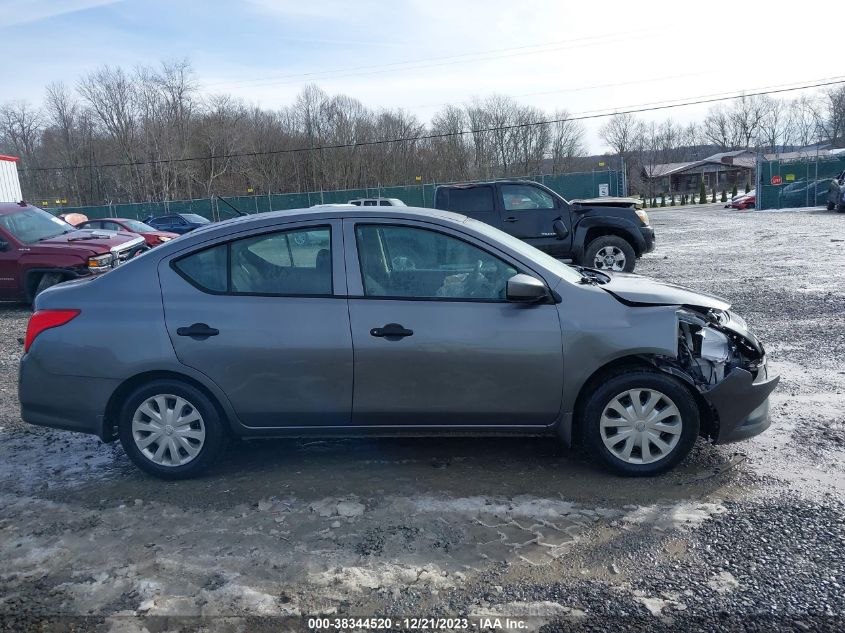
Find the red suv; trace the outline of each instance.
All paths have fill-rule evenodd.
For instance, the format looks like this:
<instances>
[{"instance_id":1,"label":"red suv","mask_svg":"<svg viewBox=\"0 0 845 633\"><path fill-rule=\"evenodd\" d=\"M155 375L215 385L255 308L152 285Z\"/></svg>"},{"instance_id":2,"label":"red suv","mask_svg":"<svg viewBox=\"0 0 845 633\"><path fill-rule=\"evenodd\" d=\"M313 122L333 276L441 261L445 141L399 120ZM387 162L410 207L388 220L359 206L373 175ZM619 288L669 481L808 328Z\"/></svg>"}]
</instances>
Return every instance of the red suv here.
<instances>
[{"instance_id":1,"label":"red suv","mask_svg":"<svg viewBox=\"0 0 845 633\"><path fill-rule=\"evenodd\" d=\"M137 234L144 238L148 246L153 247L180 236L179 234L171 232L157 230L153 227L138 220L122 218L108 218L106 219L96 219L84 221L74 225L78 228L83 229L101 229L113 231L123 231Z\"/></svg>"},{"instance_id":2,"label":"red suv","mask_svg":"<svg viewBox=\"0 0 845 633\"><path fill-rule=\"evenodd\" d=\"M92 230L80 230L43 210L25 203L0 203L0 300L31 300L43 289L65 280L88 276L107 271L149 248L143 238L129 233Z\"/></svg>"}]
</instances>

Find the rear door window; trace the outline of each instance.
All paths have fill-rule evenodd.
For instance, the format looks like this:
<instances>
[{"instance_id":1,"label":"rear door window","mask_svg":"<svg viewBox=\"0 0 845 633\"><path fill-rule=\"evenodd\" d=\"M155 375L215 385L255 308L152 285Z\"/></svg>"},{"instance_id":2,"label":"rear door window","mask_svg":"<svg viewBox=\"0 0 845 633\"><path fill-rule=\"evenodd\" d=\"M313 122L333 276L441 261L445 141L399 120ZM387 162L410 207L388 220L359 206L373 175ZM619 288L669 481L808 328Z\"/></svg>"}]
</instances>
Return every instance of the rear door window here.
<instances>
[{"instance_id":1,"label":"rear door window","mask_svg":"<svg viewBox=\"0 0 845 633\"><path fill-rule=\"evenodd\" d=\"M278 232L235 241L231 245L231 291L235 293L288 295L328 295L332 293L332 277L330 231L328 227L316 229Z\"/></svg>"},{"instance_id":2,"label":"rear door window","mask_svg":"<svg viewBox=\"0 0 845 633\"><path fill-rule=\"evenodd\" d=\"M259 295L332 295L332 267L330 227L320 227L269 233L233 241L193 253L176 260L173 265L180 275L197 288L212 293Z\"/></svg>"}]
</instances>

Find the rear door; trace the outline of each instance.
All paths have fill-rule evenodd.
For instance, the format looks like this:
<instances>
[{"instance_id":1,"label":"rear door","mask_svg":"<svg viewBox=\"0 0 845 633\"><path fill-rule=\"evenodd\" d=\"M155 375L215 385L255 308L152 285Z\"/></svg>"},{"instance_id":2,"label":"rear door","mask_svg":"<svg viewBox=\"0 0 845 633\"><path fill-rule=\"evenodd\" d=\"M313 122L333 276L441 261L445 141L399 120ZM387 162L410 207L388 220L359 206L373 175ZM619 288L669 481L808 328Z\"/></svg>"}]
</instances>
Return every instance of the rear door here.
<instances>
[{"instance_id":1,"label":"rear door","mask_svg":"<svg viewBox=\"0 0 845 633\"><path fill-rule=\"evenodd\" d=\"M568 209L563 208L558 198L542 188L526 183L498 184L498 193L504 230L512 235L535 245L557 239L553 224L558 219L562 220L571 234L571 227Z\"/></svg>"},{"instance_id":2,"label":"rear door","mask_svg":"<svg viewBox=\"0 0 845 633\"><path fill-rule=\"evenodd\" d=\"M423 222L351 219L344 224L349 290L349 310L355 357L353 423L361 425L466 427L479 426L546 426L557 420L563 385L563 365L560 323L555 304L531 305L511 303L505 299L505 282L518 271L532 273L513 260L458 233Z\"/></svg>"},{"instance_id":3,"label":"rear door","mask_svg":"<svg viewBox=\"0 0 845 633\"><path fill-rule=\"evenodd\" d=\"M248 427L341 426L349 423L352 398L352 349L343 265L341 223L337 221L275 226L164 259L159 268L167 330L180 362L207 374L226 394L242 422Z\"/></svg>"},{"instance_id":4,"label":"rear door","mask_svg":"<svg viewBox=\"0 0 845 633\"><path fill-rule=\"evenodd\" d=\"M442 187L437 192L436 208L466 215L501 229L501 218L496 208L495 189L493 185L487 184L485 185L466 185Z\"/></svg>"}]
</instances>

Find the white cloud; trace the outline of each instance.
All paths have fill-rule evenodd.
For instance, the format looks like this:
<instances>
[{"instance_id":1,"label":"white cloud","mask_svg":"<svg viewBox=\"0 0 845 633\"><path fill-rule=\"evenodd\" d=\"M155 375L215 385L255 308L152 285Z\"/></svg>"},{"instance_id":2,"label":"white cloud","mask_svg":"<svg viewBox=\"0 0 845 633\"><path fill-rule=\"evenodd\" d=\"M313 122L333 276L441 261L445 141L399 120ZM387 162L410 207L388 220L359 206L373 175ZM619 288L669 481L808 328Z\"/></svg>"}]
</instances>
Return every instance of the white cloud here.
<instances>
[{"instance_id":1,"label":"white cloud","mask_svg":"<svg viewBox=\"0 0 845 633\"><path fill-rule=\"evenodd\" d=\"M6 0L0 12L0 28L5 28L11 26L36 22L63 15L112 4L123 1L124 0L53 0L49 1L41 0Z\"/></svg>"}]
</instances>

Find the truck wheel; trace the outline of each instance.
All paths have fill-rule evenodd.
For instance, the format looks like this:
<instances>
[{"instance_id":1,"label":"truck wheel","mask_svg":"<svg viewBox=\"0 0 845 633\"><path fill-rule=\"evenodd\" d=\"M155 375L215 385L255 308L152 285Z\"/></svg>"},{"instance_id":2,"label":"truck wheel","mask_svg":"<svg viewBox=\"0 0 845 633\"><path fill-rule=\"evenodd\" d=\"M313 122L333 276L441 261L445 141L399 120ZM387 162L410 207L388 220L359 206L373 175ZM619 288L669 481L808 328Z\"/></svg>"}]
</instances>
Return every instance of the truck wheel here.
<instances>
[{"instance_id":1,"label":"truck wheel","mask_svg":"<svg viewBox=\"0 0 845 633\"><path fill-rule=\"evenodd\" d=\"M584 266L601 270L633 272L636 261L636 255L634 249L628 241L615 235L603 235L590 242L585 252L582 262Z\"/></svg>"},{"instance_id":2,"label":"truck wheel","mask_svg":"<svg viewBox=\"0 0 845 633\"><path fill-rule=\"evenodd\" d=\"M59 273L43 273L37 285L33 294L33 300L40 293L47 288L48 288L59 283L63 280L63 276Z\"/></svg>"},{"instance_id":3,"label":"truck wheel","mask_svg":"<svg viewBox=\"0 0 845 633\"><path fill-rule=\"evenodd\" d=\"M827 204L827 211L831 211L835 210L836 206L837 205L833 202L828 201Z\"/></svg>"},{"instance_id":4,"label":"truck wheel","mask_svg":"<svg viewBox=\"0 0 845 633\"><path fill-rule=\"evenodd\" d=\"M651 476L667 471L686 457L695 443L699 430L699 410L691 393L678 379L658 371L635 369L618 373L601 382L588 398L581 421L585 444L590 453L612 471L625 476Z\"/></svg>"},{"instance_id":5,"label":"truck wheel","mask_svg":"<svg viewBox=\"0 0 845 633\"><path fill-rule=\"evenodd\" d=\"M172 379L153 380L137 389L126 399L119 414L118 425L119 438L127 455L141 470L160 478L173 480L194 477L218 459L225 447L227 437L223 422L215 406L203 392L191 385Z\"/></svg>"},{"instance_id":6,"label":"truck wheel","mask_svg":"<svg viewBox=\"0 0 845 633\"><path fill-rule=\"evenodd\" d=\"M840 213L845 213L845 203L840 203L837 207L837 212Z\"/></svg>"}]
</instances>

